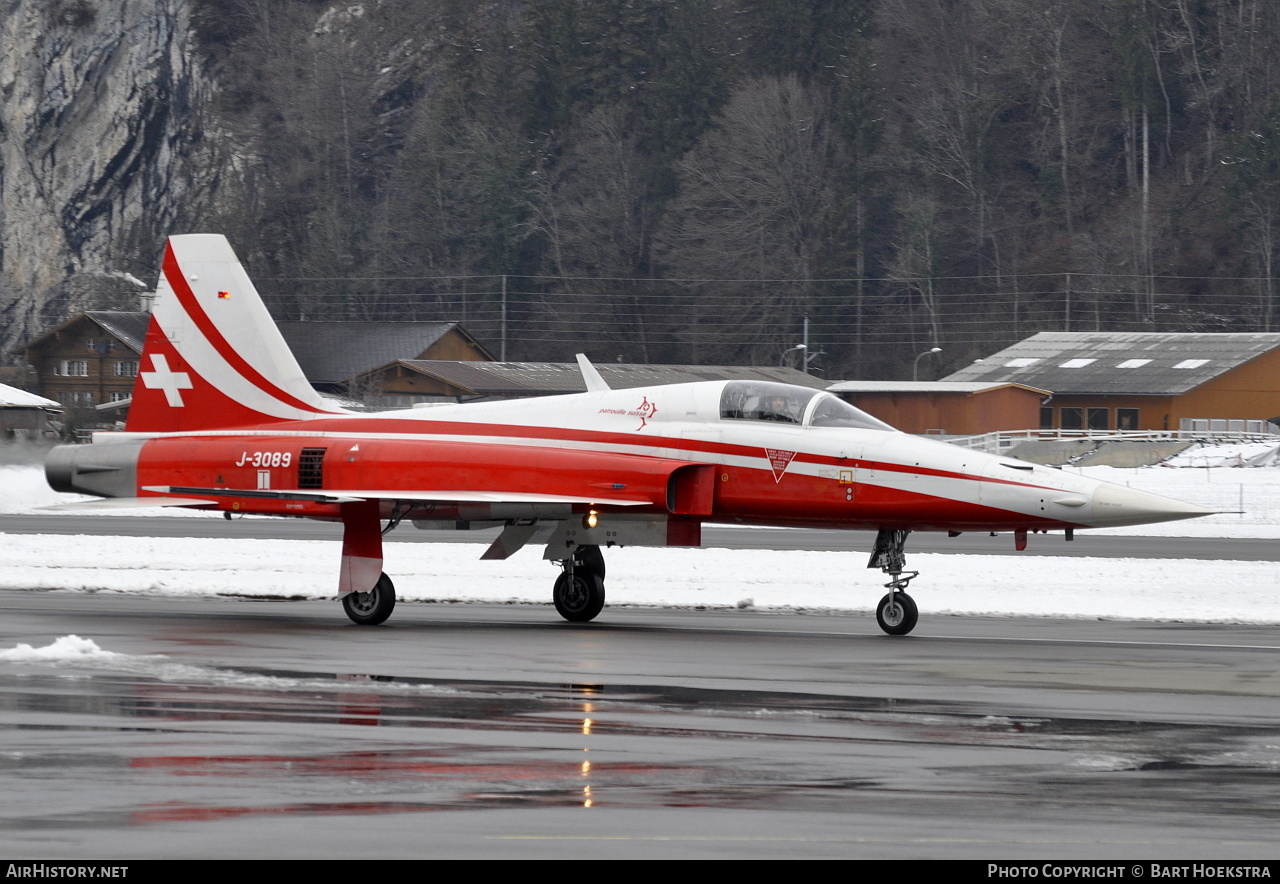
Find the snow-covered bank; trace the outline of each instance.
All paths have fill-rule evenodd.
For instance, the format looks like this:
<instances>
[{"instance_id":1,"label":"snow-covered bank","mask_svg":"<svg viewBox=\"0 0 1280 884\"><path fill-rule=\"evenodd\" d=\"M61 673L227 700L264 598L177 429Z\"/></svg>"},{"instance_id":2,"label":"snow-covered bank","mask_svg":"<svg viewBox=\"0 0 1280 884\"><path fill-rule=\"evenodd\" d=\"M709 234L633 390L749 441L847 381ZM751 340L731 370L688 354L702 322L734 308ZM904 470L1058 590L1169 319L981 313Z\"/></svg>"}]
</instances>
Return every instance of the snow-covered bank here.
<instances>
[{"instance_id":1,"label":"snow-covered bank","mask_svg":"<svg viewBox=\"0 0 1280 884\"><path fill-rule=\"evenodd\" d=\"M914 554L908 562L922 573L911 590L925 613L985 614L1280 624L1280 563L1057 557ZM332 598L335 593L338 545L320 541L240 540L79 538L43 535L6 536L0 590L61 590L169 595ZM787 610L871 610L883 593L881 573L863 568L865 553L710 549L617 549L609 551L608 604L659 607L748 607ZM531 548L506 561L478 561L480 548L473 544L390 543L386 544L386 570L394 576L398 595L406 600L548 604L556 569Z\"/></svg>"},{"instance_id":2,"label":"snow-covered bank","mask_svg":"<svg viewBox=\"0 0 1280 884\"><path fill-rule=\"evenodd\" d=\"M1181 469L1158 467L1123 469L1107 467L1089 467L1071 470L1097 479L1163 495L1218 511L1218 515L1174 522L1110 529L1099 529L1103 533L1148 536L1280 538L1280 468L1195 468Z\"/></svg>"}]
</instances>

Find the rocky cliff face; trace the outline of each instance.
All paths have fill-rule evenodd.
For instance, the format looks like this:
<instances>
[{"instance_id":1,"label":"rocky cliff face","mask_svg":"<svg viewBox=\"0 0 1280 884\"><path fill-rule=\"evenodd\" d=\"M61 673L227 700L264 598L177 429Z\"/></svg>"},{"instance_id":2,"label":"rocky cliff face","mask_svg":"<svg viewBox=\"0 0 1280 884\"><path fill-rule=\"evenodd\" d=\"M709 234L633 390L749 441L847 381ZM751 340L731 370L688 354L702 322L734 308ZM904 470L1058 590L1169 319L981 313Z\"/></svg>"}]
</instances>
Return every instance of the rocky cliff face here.
<instances>
[{"instance_id":1,"label":"rocky cliff face","mask_svg":"<svg viewBox=\"0 0 1280 884\"><path fill-rule=\"evenodd\" d=\"M203 110L212 88L195 61L188 0L0 0L0 356L8 362L11 349L88 297L115 298L128 307L140 286L128 280L130 273L153 285L156 243L188 221L211 196L218 174L202 129Z\"/></svg>"}]
</instances>

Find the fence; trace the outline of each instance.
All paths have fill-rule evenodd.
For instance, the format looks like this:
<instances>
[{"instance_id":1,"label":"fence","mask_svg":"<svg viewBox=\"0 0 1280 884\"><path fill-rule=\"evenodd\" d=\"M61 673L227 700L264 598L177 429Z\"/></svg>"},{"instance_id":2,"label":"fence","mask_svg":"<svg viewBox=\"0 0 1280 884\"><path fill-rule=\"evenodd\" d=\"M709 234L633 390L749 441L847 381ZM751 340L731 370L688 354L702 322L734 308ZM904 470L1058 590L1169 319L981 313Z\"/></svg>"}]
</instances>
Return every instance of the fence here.
<instances>
[{"instance_id":1,"label":"fence","mask_svg":"<svg viewBox=\"0 0 1280 884\"><path fill-rule=\"evenodd\" d=\"M1273 431L1248 431L1237 429L1199 427L1192 429L1157 431L1131 431L1041 430L1001 431L969 436L941 437L945 441L962 447L1000 455L1014 446L1025 442L1067 440L1155 442L1170 441L1203 442L1218 444L1237 442L1270 442L1280 445L1280 433ZM1195 423L1224 424L1228 421L1195 421ZM1248 424L1263 424L1271 428L1275 425L1259 421L1249 421Z\"/></svg>"}]
</instances>

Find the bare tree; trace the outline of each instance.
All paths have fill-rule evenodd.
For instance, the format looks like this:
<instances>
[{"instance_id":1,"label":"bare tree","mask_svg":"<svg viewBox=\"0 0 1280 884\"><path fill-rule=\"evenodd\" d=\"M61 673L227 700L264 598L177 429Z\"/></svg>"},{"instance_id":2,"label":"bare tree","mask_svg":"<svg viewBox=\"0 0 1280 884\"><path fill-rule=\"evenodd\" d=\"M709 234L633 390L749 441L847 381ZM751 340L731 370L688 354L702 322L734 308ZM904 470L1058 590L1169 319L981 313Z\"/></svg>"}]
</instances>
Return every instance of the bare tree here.
<instances>
[{"instance_id":1,"label":"bare tree","mask_svg":"<svg viewBox=\"0 0 1280 884\"><path fill-rule=\"evenodd\" d=\"M741 85L700 142L677 165L682 189L672 203L658 246L667 269L677 277L726 280L702 291L726 299L693 311L700 323L723 322L726 315L733 319L738 356L768 359L789 336L807 304L820 253L831 222L835 201L832 182L836 148L827 131L825 102L817 90L792 76L755 78Z\"/></svg>"},{"instance_id":2,"label":"bare tree","mask_svg":"<svg viewBox=\"0 0 1280 884\"><path fill-rule=\"evenodd\" d=\"M616 336L619 342L636 347L643 362L653 358L649 345L651 314L648 287L641 280L649 275L652 216L655 205L647 185L645 162L622 106L597 107L567 134L570 147L555 167L541 170L531 191L531 227L548 242L548 259L559 277L593 277L590 286L597 294L592 307L593 323L609 322L607 327L596 326L598 337ZM581 324L580 311L566 306L549 310L561 323ZM576 285L567 279L553 288L564 290Z\"/></svg>"},{"instance_id":3,"label":"bare tree","mask_svg":"<svg viewBox=\"0 0 1280 884\"><path fill-rule=\"evenodd\" d=\"M904 302L918 301L924 311L928 325L928 343L936 346L942 342L942 312L937 285L938 265L938 225L939 205L932 196L911 192L901 202L900 235L890 276L908 295Z\"/></svg>"}]
</instances>

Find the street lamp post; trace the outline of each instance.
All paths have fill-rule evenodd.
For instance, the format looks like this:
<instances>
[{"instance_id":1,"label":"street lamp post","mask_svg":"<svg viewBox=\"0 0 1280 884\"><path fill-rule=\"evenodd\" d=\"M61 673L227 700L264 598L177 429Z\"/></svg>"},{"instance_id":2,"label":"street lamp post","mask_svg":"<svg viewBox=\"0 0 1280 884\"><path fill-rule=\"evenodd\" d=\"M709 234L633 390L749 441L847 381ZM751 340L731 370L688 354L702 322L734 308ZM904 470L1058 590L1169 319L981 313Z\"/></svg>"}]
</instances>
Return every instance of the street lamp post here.
<instances>
[{"instance_id":1,"label":"street lamp post","mask_svg":"<svg viewBox=\"0 0 1280 884\"><path fill-rule=\"evenodd\" d=\"M787 363L786 358L790 352L801 351L801 358L799 362L799 369L809 375L811 363L820 356L826 355L826 351L821 349L814 351L809 348L809 318L805 316L803 322L803 343L789 348L781 353L779 365L785 367Z\"/></svg>"},{"instance_id":2,"label":"street lamp post","mask_svg":"<svg viewBox=\"0 0 1280 884\"><path fill-rule=\"evenodd\" d=\"M933 347L931 349L921 353L915 357L913 364L913 381L918 381L918 368L920 360L925 356L941 352L941 347Z\"/></svg>"},{"instance_id":3,"label":"street lamp post","mask_svg":"<svg viewBox=\"0 0 1280 884\"><path fill-rule=\"evenodd\" d=\"M802 358L802 363L807 368L807 346L806 344L800 344L787 349L780 355L779 365L786 368L786 358L789 353L796 351L800 351L804 354Z\"/></svg>"}]
</instances>

